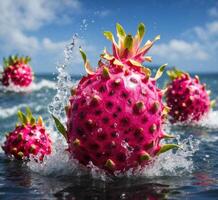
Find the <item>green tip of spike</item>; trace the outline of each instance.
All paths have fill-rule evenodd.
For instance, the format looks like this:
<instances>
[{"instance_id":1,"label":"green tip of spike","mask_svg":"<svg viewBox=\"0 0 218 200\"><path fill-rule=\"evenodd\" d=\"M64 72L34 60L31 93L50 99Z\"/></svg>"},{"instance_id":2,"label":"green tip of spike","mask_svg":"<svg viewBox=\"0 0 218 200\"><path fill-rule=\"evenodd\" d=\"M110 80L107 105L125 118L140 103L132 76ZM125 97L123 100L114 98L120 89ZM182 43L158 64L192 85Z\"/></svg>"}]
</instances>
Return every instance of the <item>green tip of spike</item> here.
<instances>
[{"instance_id":1,"label":"green tip of spike","mask_svg":"<svg viewBox=\"0 0 218 200\"><path fill-rule=\"evenodd\" d=\"M105 164L105 167L110 168L108 169L113 170L115 167L115 163L110 159L108 159Z\"/></svg>"},{"instance_id":2,"label":"green tip of spike","mask_svg":"<svg viewBox=\"0 0 218 200\"><path fill-rule=\"evenodd\" d=\"M103 67L102 76L105 78L109 78L110 77L110 73L108 68L107 67Z\"/></svg>"},{"instance_id":3,"label":"green tip of spike","mask_svg":"<svg viewBox=\"0 0 218 200\"><path fill-rule=\"evenodd\" d=\"M31 124L31 125L35 125L36 121L36 120L33 116L30 108L28 106L26 109L26 116L20 109L17 114L18 115L18 119L22 125Z\"/></svg>"},{"instance_id":4,"label":"green tip of spike","mask_svg":"<svg viewBox=\"0 0 218 200\"><path fill-rule=\"evenodd\" d=\"M3 64L4 68L6 68L10 66L12 66L19 63L23 63L26 64L30 62L31 60L32 59L28 56L24 57L19 57L17 53L16 55L11 55L7 58L3 58Z\"/></svg>"},{"instance_id":5,"label":"green tip of spike","mask_svg":"<svg viewBox=\"0 0 218 200\"><path fill-rule=\"evenodd\" d=\"M73 142L73 144L75 147L79 147L80 145L80 140L76 138Z\"/></svg>"},{"instance_id":6,"label":"green tip of spike","mask_svg":"<svg viewBox=\"0 0 218 200\"><path fill-rule=\"evenodd\" d=\"M164 64L161 66L160 67L157 72L154 79L156 80L160 78L162 75L165 69L168 64Z\"/></svg>"},{"instance_id":7,"label":"green tip of spike","mask_svg":"<svg viewBox=\"0 0 218 200\"><path fill-rule=\"evenodd\" d=\"M174 67L172 70L169 70L166 72L168 76L169 76L171 80L173 80L180 77L184 74L186 73L182 71L177 69L177 68Z\"/></svg>"},{"instance_id":8,"label":"green tip of spike","mask_svg":"<svg viewBox=\"0 0 218 200\"><path fill-rule=\"evenodd\" d=\"M67 138L67 131L63 124L60 122L60 120L53 115L51 116L53 117L56 127L61 134L65 137L66 140Z\"/></svg>"},{"instance_id":9,"label":"green tip of spike","mask_svg":"<svg viewBox=\"0 0 218 200\"><path fill-rule=\"evenodd\" d=\"M124 40L124 47L129 50L131 50L131 49L133 45L133 39L132 35L127 35Z\"/></svg>"},{"instance_id":10,"label":"green tip of spike","mask_svg":"<svg viewBox=\"0 0 218 200\"><path fill-rule=\"evenodd\" d=\"M144 152L140 155L140 159L141 163L142 161L146 161L151 159L150 155L146 152Z\"/></svg>"},{"instance_id":11,"label":"green tip of spike","mask_svg":"<svg viewBox=\"0 0 218 200\"><path fill-rule=\"evenodd\" d=\"M113 41L113 35L110 31L106 31L103 33L106 38L107 39L111 41Z\"/></svg>"},{"instance_id":12,"label":"green tip of spike","mask_svg":"<svg viewBox=\"0 0 218 200\"><path fill-rule=\"evenodd\" d=\"M32 144L29 149L30 154L31 153L34 153L35 149L36 151L36 146L33 144Z\"/></svg>"},{"instance_id":13,"label":"green tip of spike","mask_svg":"<svg viewBox=\"0 0 218 200\"><path fill-rule=\"evenodd\" d=\"M181 147L180 146L175 144L163 144L165 145L161 146L160 150L157 152L157 155L159 155L172 149L177 148L177 149Z\"/></svg>"},{"instance_id":14,"label":"green tip of spike","mask_svg":"<svg viewBox=\"0 0 218 200\"><path fill-rule=\"evenodd\" d=\"M145 29L145 25L142 23L140 23L138 27L138 34L140 39L142 39L146 31Z\"/></svg>"},{"instance_id":15,"label":"green tip of spike","mask_svg":"<svg viewBox=\"0 0 218 200\"><path fill-rule=\"evenodd\" d=\"M217 107L216 106L216 100L212 100L210 103L210 107L213 108Z\"/></svg>"},{"instance_id":16,"label":"green tip of spike","mask_svg":"<svg viewBox=\"0 0 218 200\"><path fill-rule=\"evenodd\" d=\"M174 135L164 134L163 137L165 139L172 139L176 137Z\"/></svg>"},{"instance_id":17,"label":"green tip of spike","mask_svg":"<svg viewBox=\"0 0 218 200\"><path fill-rule=\"evenodd\" d=\"M87 60L87 57L85 53L82 49L83 48L79 48L80 53L81 53L82 58L84 62L85 64Z\"/></svg>"},{"instance_id":18,"label":"green tip of spike","mask_svg":"<svg viewBox=\"0 0 218 200\"><path fill-rule=\"evenodd\" d=\"M23 152L22 153L21 151L17 153L18 158L21 159L22 159L24 155Z\"/></svg>"},{"instance_id":19,"label":"green tip of spike","mask_svg":"<svg viewBox=\"0 0 218 200\"><path fill-rule=\"evenodd\" d=\"M125 38L126 34L124 28L118 23L116 24L117 34L119 38Z\"/></svg>"}]
</instances>

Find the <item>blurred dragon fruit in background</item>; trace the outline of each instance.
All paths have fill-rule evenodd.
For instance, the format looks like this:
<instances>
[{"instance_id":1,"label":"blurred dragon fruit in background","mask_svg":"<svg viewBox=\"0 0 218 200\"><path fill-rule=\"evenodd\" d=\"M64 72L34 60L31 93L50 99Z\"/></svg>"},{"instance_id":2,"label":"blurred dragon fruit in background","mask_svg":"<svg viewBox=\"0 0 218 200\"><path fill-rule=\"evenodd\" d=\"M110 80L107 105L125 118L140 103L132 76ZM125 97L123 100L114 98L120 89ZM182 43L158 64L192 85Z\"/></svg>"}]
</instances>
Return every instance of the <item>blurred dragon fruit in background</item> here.
<instances>
[{"instance_id":1,"label":"blurred dragon fruit in background","mask_svg":"<svg viewBox=\"0 0 218 200\"><path fill-rule=\"evenodd\" d=\"M14 56L9 56L8 58L4 58L3 61L3 71L1 75L1 79L2 85L7 86L7 87L10 86L27 87L32 83L34 76L33 78L33 73L31 67L28 63L30 62L31 58L27 56L28 57L19 57L16 55Z\"/></svg>"},{"instance_id":2,"label":"blurred dragon fruit in background","mask_svg":"<svg viewBox=\"0 0 218 200\"><path fill-rule=\"evenodd\" d=\"M167 73L171 80L167 87L166 98L167 105L170 109L169 113L172 122L185 122L198 121L209 112L210 108L215 104L215 101L210 101L209 93L211 92L206 90L206 84L201 84L198 75L193 78L187 73L181 71L177 69L174 69L167 72Z\"/></svg>"},{"instance_id":3,"label":"blurred dragon fruit in background","mask_svg":"<svg viewBox=\"0 0 218 200\"><path fill-rule=\"evenodd\" d=\"M38 119L38 121L33 117L31 112L29 108L27 108L27 115L26 115L20 111L18 111L18 116L20 123L17 124L15 129L7 134L6 137L6 141L5 141L3 146L2 147L5 152L8 156L13 157L20 160L27 160L31 157L32 157L37 161L43 161L43 159L45 155L49 155L51 152L51 140L49 134L47 133L43 123L43 121L41 115Z\"/></svg>"}]
</instances>

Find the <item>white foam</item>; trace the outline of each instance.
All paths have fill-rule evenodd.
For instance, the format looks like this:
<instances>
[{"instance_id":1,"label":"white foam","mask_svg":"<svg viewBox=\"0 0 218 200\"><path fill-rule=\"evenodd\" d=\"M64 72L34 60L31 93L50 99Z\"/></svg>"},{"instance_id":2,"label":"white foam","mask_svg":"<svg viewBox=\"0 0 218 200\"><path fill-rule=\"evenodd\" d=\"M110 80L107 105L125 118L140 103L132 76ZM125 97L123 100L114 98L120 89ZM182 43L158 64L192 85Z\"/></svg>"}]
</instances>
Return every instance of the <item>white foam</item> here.
<instances>
[{"instance_id":1,"label":"white foam","mask_svg":"<svg viewBox=\"0 0 218 200\"><path fill-rule=\"evenodd\" d=\"M208 115L206 116L201 120L197 123L196 124L197 126L204 127L212 129L218 129L218 111L216 110L214 111L210 111Z\"/></svg>"},{"instance_id":2,"label":"white foam","mask_svg":"<svg viewBox=\"0 0 218 200\"><path fill-rule=\"evenodd\" d=\"M28 106L25 104L19 104L21 105L11 107L9 108L4 108L0 107L0 118L6 118L12 116L17 113L18 109L20 109Z\"/></svg>"},{"instance_id":3,"label":"white foam","mask_svg":"<svg viewBox=\"0 0 218 200\"><path fill-rule=\"evenodd\" d=\"M179 122L172 124L168 121L168 123L167 121L168 126L184 126L200 128L214 129L218 129L218 111L216 110L211 110L209 113L204 116L203 117L200 121L196 122L189 121L185 122Z\"/></svg>"},{"instance_id":4,"label":"white foam","mask_svg":"<svg viewBox=\"0 0 218 200\"><path fill-rule=\"evenodd\" d=\"M44 79L42 80L41 81L37 83L33 82L30 86L24 88L22 87L16 86L11 83L10 82L10 86L2 86L1 84L0 89L0 90L4 92L16 92L18 93L23 92L27 93L25 92L37 91L43 89L41 88L46 88L55 89L56 87L56 83L52 81Z\"/></svg>"},{"instance_id":5,"label":"white foam","mask_svg":"<svg viewBox=\"0 0 218 200\"><path fill-rule=\"evenodd\" d=\"M117 172L115 173L117 177L137 177L135 176L143 177L166 176L181 176L185 174L191 173L194 168L192 157L198 149L199 141L193 139L191 135L189 138L184 140L180 142L179 138L177 139L181 149L174 151L170 151L166 152L155 158L153 163L143 168L138 169L138 172L130 170L125 173L121 173ZM90 162L87 168L79 165L77 160L71 158L66 150L67 146L65 141L62 136L57 136L57 132L51 137L54 142L52 152L52 154L46 157L43 163L37 163L33 159L27 164L31 170L45 176L51 175L55 176L70 175L77 175L77 176L89 174L95 179L100 179L104 181L110 180L110 177L106 175L104 171L95 166Z\"/></svg>"},{"instance_id":6,"label":"white foam","mask_svg":"<svg viewBox=\"0 0 218 200\"><path fill-rule=\"evenodd\" d=\"M0 118L7 118L17 114L17 113L19 109L23 109L27 107L31 107L35 109L32 109L37 112L39 112L39 111L44 109L45 108L41 105L37 105L36 103L32 103L30 104L22 104L15 106L7 108L0 107Z\"/></svg>"}]
</instances>

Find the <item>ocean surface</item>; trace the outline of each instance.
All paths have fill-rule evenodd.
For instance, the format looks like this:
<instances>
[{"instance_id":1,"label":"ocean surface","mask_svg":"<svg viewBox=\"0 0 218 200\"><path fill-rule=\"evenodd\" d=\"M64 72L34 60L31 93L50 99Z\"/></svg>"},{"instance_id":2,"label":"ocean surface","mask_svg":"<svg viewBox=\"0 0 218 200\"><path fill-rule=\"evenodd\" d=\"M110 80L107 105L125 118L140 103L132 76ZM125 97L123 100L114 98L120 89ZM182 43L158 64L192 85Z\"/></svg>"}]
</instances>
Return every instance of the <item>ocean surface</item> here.
<instances>
[{"instance_id":1,"label":"ocean surface","mask_svg":"<svg viewBox=\"0 0 218 200\"><path fill-rule=\"evenodd\" d=\"M0 199L4 200L49 199L95 200L107 199L112 200L124 199L133 200L143 200L147 199L151 200L162 199L190 199L194 200L213 199L218 199L218 108L216 107L207 117L197 124L187 126L179 124L174 126L167 124L165 128L168 133L177 135L176 140L183 148L175 152L169 152L160 156L155 162L154 166L144 169L142 174L134 176L129 172L123 176L112 178L108 177L94 167L89 171L80 168L75 161L73 162L69 160L68 155L64 152L66 145L63 138L56 131L53 127L53 123L50 118L50 112L61 114L58 109L59 103L62 101L60 93L58 97L56 88L63 87L57 84L61 84L60 80L54 75L36 75L35 84L31 87L31 91L23 92L12 92L0 87L0 143L3 144L4 140L4 136L8 131L13 130L17 121L17 110L29 106L36 117L41 114L47 122L46 125L49 130L54 143L52 155L42 164L36 163L32 160L28 163L23 163L8 159L4 154L1 148L0 153ZM207 83L208 89L212 90L212 99L218 100L218 74L200 74L201 81ZM162 87L166 82L166 78L164 75L159 82ZM75 83L78 78L72 77L68 82ZM63 101L66 101L66 97L63 97ZM67 97L67 91L61 91L66 93Z\"/></svg>"}]
</instances>

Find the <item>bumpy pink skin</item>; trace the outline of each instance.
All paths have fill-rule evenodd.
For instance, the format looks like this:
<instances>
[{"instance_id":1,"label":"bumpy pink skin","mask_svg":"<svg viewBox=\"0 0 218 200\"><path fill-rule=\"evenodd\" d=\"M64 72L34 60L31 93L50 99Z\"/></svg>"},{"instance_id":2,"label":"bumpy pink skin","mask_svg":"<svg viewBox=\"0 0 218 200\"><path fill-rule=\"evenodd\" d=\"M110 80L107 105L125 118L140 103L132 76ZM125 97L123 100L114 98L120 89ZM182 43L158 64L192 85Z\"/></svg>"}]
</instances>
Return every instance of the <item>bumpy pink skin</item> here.
<instances>
[{"instance_id":1,"label":"bumpy pink skin","mask_svg":"<svg viewBox=\"0 0 218 200\"><path fill-rule=\"evenodd\" d=\"M14 156L17 159L21 159L26 160L31 156L32 156L38 160L39 158L39 161L43 161L43 159L45 155L49 155L51 152L51 141L49 135L46 133L45 128L38 125L34 125L34 126L28 124L24 126L20 125L21 126L16 127L14 131L10 132L3 146L2 147L6 154L10 156ZM20 152L24 153L23 154L22 158L19 154L19 151Z\"/></svg>"},{"instance_id":2,"label":"bumpy pink skin","mask_svg":"<svg viewBox=\"0 0 218 200\"><path fill-rule=\"evenodd\" d=\"M172 118L171 119L172 122L199 121L203 116L209 112L210 108L210 99L208 94L204 85L200 83L198 78L192 78L187 74L183 74L181 78L177 78L172 81L168 86L168 89L166 95L166 100L167 104L171 109L169 113L169 114Z\"/></svg>"},{"instance_id":3,"label":"bumpy pink skin","mask_svg":"<svg viewBox=\"0 0 218 200\"><path fill-rule=\"evenodd\" d=\"M162 102L162 94L156 85L156 81L151 78L147 79L145 74L139 71L139 69L127 65L120 71L120 67L109 64L110 79L103 76L102 67L97 69L96 73L82 78L76 90L76 94L70 97L70 104L67 113L67 134L69 146L69 151L74 158L78 159L80 163L87 165L91 160L94 165L111 173L118 170L124 172L131 168L135 169L148 163L146 160L140 160L140 156L147 152L151 157L155 156L160 148L159 142L163 137L162 125L163 121L162 113L164 106ZM108 159L112 160L115 165L111 168L105 165ZM143 109L137 109L136 102L143 102ZM80 142L79 145L74 142L77 138Z\"/></svg>"},{"instance_id":4,"label":"bumpy pink skin","mask_svg":"<svg viewBox=\"0 0 218 200\"><path fill-rule=\"evenodd\" d=\"M6 68L5 69L2 75L2 84L5 86L9 86L10 84L11 83L16 86L23 87L27 87L32 83L33 79L33 73L31 68L29 65L21 63L19 63L13 66L9 66Z\"/></svg>"}]
</instances>

